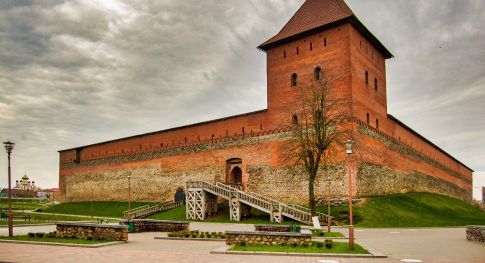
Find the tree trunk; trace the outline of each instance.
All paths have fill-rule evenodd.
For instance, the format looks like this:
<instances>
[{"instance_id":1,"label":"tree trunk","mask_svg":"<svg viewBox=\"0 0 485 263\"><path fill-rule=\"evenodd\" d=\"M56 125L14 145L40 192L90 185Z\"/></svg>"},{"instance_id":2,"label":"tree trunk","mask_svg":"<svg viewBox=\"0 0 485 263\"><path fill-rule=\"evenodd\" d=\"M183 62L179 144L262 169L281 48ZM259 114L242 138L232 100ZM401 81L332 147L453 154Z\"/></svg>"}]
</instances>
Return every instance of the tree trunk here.
<instances>
[{"instance_id":1,"label":"tree trunk","mask_svg":"<svg viewBox=\"0 0 485 263\"><path fill-rule=\"evenodd\" d=\"M309 183L308 187L309 193L309 204L311 215L314 216L316 215L315 197L314 190L314 183L316 175L311 174L309 177Z\"/></svg>"}]
</instances>

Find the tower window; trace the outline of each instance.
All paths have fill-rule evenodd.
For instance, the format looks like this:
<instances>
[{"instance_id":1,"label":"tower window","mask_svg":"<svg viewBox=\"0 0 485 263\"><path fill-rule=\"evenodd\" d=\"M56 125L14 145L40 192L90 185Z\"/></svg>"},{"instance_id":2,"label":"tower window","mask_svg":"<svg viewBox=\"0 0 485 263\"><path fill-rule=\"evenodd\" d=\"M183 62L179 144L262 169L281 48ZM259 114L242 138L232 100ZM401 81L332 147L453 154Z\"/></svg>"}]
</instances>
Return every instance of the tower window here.
<instances>
[{"instance_id":1,"label":"tower window","mask_svg":"<svg viewBox=\"0 0 485 263\"><path fill-rule=\"evenodd\" d=\"M298 118L296 114L295 113L292 117L292 123L295 125L299 124L298 123Z\"/></svg>"},{"instance_id":2,"label":"tower window","mask_svg":"<svg viewBox=\"0 0 485 263\"><path fill-rule=\"evenodd\" d=\"M242 129L242 134L245 134L245 130L243 126Z\"/></svg>"},{"instance_id":3,"label":"tower window","mask_svg":"<svg viewBox=\"0 0 485 263\"><path fill-rule=\"evenodd\" d=\"M318 68L315 68L314 73L314 79L317 80L322 80L322 71L320 67L316 67Z\"/></svg>"},{"instance_id":4,"label":"tower window","mask_svg":"<svg viewBox=\"0 0 485 263\"><path fill-rule=\"evenodd\" d=\"M299 55L299 47L297 47L296 50L296 54Z\"/></svg>"},{"instance_id":5,"label":"tower window","mask_svg":"<svg viewBox=\"0 0 485 263\"><path fill-rule=\"evenodd\" d=\"M365 72L365 84L368 85L369 83L369 75L367 69Z\"/></svg>"},{"instance_id":6,"label":"tower window","mask_svg":"<svg viewBox=\"0 0 485 263\"><path fill-rule=\"evenodd\" d=\"M366 119L368 126L370 123L370 116L368 112L366 115Z\"/></svg>"},{"instance_id":7,"label":"tower window","mask_svg":"<svg viewBox=\"0 0 485 263\"><path fill-rule=\"evenodd\" d=\"M283 52L284 58L285 60L286 58L286 51Z\"/></svg>"},{"instance_id":8,"label":"tower window","mask_svg":"<svg viewBox=\"0 0 485 263\"><path fill-rule=\"evenodd\" d=\"M378 81L376 77L374 80L374 88L376 92L378 89Z\"/></svg>"},{"instance_id":9,"label":"tower window","mask_svg":"<svg viewBox=\"0 0 485 263\"><path fill-rule=\"evenodd\" d=\"M327 40L328 39L324 38L324 45L326 48L327 44Z\"/></svg>"},{"instance_id":10,"label":"tower window","mask_svg":"<svg viewBox=\"0 0 485 263\"><path fill-rule=\"evenodd\" d=\"M295 73L294 72L291 76L291 86L293 87L297 86L297 74Z\"/></svg>"},{"instance_id":11,"label":"tower window","mask_svg":"<svg viewBox=\"0 0 485 263\"><path fill-rule=\"evenodd\" d=\"M314 44L310 43L310 51L314 50L313 49L313 45Z\"/></svg>"},{"instance_id":12,"label":"tower window","mask_svg":"<svg viewBox=\"0 0 485 263\"><path fill-rule=\"evenodd\" d=\"M376 119L376 128L379 129L379 121L380 120Z\"/></svg>"}]
</instances>

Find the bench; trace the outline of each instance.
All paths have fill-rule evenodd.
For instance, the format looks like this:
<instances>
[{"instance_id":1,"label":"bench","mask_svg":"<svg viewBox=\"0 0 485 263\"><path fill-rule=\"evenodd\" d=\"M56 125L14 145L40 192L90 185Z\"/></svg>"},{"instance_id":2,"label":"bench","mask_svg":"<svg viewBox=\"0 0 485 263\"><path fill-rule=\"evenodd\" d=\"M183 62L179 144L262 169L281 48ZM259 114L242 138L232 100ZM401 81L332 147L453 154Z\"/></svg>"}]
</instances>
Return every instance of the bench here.
<instances>
[{"instance_id":1,"label":"bench","mask_svg":"<svg viewBox=\"0 0 485 263\"><path fill-rule=\"evenodd\" d=\"M485 242L485 226L466 226L466 239L468 240Z\"/></svg>"},{"instance_id":2,"label":"bench","mask_svg":"<svg viewBox=\"0 0 485 263\"><path fill-rule=\"evenodd\" d=\"M22 219L26 222L29 221L30 223L31 219L31 215L13 215L12 218L12 220L18 219ZM1 219L9 221L8 220L8 214L5 214L4 216L3 214Z\"/></svg>"}]
</instances>

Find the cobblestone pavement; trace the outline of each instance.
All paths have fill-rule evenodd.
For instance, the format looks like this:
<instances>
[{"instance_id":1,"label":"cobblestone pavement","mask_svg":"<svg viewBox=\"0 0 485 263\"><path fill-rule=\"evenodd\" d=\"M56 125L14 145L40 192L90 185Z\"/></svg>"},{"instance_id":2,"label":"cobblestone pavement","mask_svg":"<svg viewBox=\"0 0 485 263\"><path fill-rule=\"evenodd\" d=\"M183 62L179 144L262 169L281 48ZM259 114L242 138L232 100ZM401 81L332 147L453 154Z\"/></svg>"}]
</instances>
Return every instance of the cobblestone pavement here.
<instances>
[{"instance_id":1,"label":"cobblestone pavement","mask_svg":"<svg viewBox=\"0 0 485 263\"><path fill-rule=\"evenodd\" d=\"M485 243L465 241L464 228L424 228L420 229L356 229L357 242L387 255L388 259L360 259L266 256L218 255L209 254L210 251L224 245L224 242L192 241L178 241L158 240L152 239L156 236L162 236L162 233L148 233L130 234L128 244L99 248L81 248L0 243L0 262L6 262L114 262L118 263L129 262L212 262L222 263L227 262L253 262L257 263L274 262L318 262L323 259L335 259L341 262L377 263L396 262L406 258L423 260L423 262L434 262L438 263L458 262L485 263ZM247 230L253 229L253 225L233 224L191 223L191 228L206 231ZM22 231L20 227L16 228L16 233L46 231L44 227L26 227ZM0 234L4 234L6 229L1 229ZM337 230L345 233L345 228Z\"/></svg>"}]
</instances>

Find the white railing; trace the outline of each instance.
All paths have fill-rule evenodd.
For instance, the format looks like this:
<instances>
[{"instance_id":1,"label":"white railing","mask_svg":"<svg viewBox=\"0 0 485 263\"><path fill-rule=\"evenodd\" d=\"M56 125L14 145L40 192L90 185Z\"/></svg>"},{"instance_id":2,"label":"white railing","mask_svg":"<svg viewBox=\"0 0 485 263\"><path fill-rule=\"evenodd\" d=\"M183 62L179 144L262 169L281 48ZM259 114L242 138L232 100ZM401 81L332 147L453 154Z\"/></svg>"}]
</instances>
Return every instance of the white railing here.
<instances>
[{"instance_id":1,"label":"white railing","mask_svg":"<svg viewBox=\"0 0 485 263\"><path fill-rule=\"evenodd\" d=\"M149 216L156 213L166 211L180 206L184 202L169 201L167 202L166 202L154 205L146 205L130 210L132 211L128 210L123 212L123 218L128 218L129 213L131 215L131 219L142 218Z\"/></svg>"},{"instance_id":2,"label":"white railing","mask_svg":"<svg viewBox=\"0 0 485 263\"><path fill-rule=\"evenodd\" d=\"M280 211L282 215L303 223L310 224L312 220L310 209L306 207L298 205L288 205L265 196L252 192L245 192L233 186L218 182L214 185L203 181L189 181L187 184L187 188L199 188L222 197L228 200L231 198L231 194L235 194L240 201L249 205L255 207L268 213L272 213L274 211ZM328 222L328 217L330 216L317 212L317 214L323 222Z\"/></svg>"}]
</instances>

